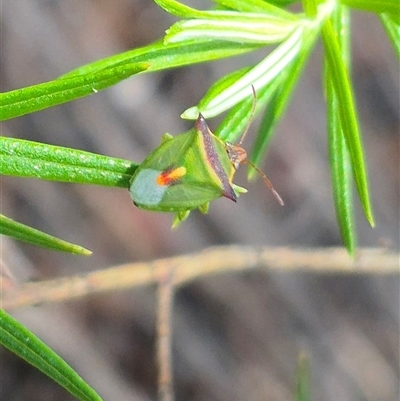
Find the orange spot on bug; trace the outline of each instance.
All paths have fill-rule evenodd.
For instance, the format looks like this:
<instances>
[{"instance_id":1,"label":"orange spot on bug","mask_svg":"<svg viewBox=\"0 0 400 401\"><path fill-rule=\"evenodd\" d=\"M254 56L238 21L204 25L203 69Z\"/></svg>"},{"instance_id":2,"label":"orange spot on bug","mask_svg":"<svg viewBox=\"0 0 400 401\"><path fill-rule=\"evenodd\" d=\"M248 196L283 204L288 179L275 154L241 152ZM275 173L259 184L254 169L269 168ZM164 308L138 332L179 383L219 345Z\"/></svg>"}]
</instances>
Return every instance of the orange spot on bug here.
<instances>
[{"instance_id":1,"label":"orange spot on bug","mask_svg":"<svg viewBox=\"0 0 400 401\"><path fill-rule=\"evenodd\" d=\"M170 185L174 183L184 176L186 173L186 168L184 167L177 167L179 168L169 169L165 170L167 171L162 172L157 176L156 181L158 185L162 186L166 186Z\"/></svg>"}]
</instances>

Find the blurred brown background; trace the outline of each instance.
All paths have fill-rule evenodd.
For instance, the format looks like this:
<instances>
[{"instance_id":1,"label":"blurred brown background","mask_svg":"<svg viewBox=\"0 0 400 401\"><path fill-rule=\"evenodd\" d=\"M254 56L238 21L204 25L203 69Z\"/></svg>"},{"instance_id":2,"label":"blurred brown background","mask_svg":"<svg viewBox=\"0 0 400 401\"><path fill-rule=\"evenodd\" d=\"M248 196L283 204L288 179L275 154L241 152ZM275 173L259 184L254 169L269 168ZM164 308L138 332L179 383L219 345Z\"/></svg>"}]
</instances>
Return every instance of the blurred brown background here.
<instances>
[{"instance_id":1,"label":"blurred brown background","mask_svg":"<svg viewBox=\"0 0 400 401\"><path fill-rule=\"evenodd\" d=\"M177 291L174 308L173 349L176 399L192 401L292 400L295 363L300 350L308 353L311 359L313 400L389 401L398 399L399 357L399 285L397 276L317 276L311 273L233 273L201 279ZM247 183L244 170L238 173L236 182L250 190L237 204L224 199L213 202L208 216L195 212L177 231L170 231L171 216L141 211L132 205L128 191L6 177L1 179L1 210L6 216L93 250L92 258L66 255L3 239L1 245L2 260L20 282L72 275L127 262L147 260L197 251L212 245L227 244L322 247L340 245L332 200L327 155L325 109L321 87L321 47L319 43L299 84L286 116L279 126L263 168L287 204L282 209L261 182ZM108 90L74 102L3 123L2 135L67 146L140 162L158 144L163 132L180 133L191 126L178 117L183 110L197 103L210 84L227 72L262 59L262 53L167 72L134 77ZM146 44L160 38L175 20L149 0L81 1L32 0L3 0L1 11L1 91L6 91L50 80L83 64ZM152 400L156 398L155 331L155 288L149 287L57 304L25 308L12 313L58 352L108 401ZM395 54L378 20L366 13L354 13L353 54L354 78L377 227L371 230L357 207L357 226L360 246L376 247L383 243L398 252L399 240L399 71ZM71 396L43 375L3 349L0 356L0 399L6 401L51 400L72 400ZM246 142L250 144L256 125L256 121Z\"/></svg>"}]
</instances>

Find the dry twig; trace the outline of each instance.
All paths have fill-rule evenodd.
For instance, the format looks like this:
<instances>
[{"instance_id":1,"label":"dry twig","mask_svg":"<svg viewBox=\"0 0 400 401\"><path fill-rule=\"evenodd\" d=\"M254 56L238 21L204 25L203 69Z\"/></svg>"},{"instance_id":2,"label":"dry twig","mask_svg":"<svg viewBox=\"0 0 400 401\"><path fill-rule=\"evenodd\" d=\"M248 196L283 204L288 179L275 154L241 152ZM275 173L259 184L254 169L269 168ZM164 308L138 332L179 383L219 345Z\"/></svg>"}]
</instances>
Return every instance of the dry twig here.
<instances>
[{"instance_id":1,"label":"dry twig","mask_svg":"<svg viewBox=\"0 0 400 401\"><path fill-rule=\"evenodd\" d=\"M230 271L242 271L257 268L269 271L300 271L313 272L317 274L399 274L399 255L383 249L359 249L355 259L350 258L344 248L308 249L274 248L260 248L237 246L208 248L198 253L152 261L145 263L135 263L122 265L85 274L52 280L28 283L3 290L1 302L2 308L9 310L25 306L49 302L58 302L88 295L125 289L144 285L157 284L166 271L174 272L171 283L174 287L203 276L213 274L218 274Z\"/></svg>"}]
</instances>

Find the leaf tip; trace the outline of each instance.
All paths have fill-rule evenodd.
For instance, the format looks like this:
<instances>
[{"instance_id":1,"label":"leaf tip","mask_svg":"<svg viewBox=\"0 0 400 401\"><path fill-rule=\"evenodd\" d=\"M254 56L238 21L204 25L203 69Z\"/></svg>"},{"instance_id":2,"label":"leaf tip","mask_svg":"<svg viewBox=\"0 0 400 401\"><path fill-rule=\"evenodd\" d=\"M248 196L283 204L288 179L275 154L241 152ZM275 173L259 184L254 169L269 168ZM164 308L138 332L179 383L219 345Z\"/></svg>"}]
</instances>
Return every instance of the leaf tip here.
<instances>
[{"instance_id":1,"label":"leaf tip","mask_svg":"<svg viewBox=\"0 0 400 401\"><path fill-rule=\"evenodd\" d=\"M180 117L183 119L196 120L200 112L197 106L195 106L186 110L182 113Z\"/></svg>"},{"instance_id":2,"label":"leaf tip","mask_svg":"<svg viewBox=\"0 0 400 401\"><path fill-rule=\"evenodd\" d=\"M73 254L75 254L83 256L90 256L94 253L93 252L85 248L79 246L75 246L73 250L72 251Z\"/></svg>"},{"instance_id":3,"label":"leaf tip","mask_svg":"<svg viewBox=\"0 0 400 401\"><path fill-rule=\"evenodd\" d=\"M355 247L353 243L351 244L346 244L346 249L349 255L353 260L355 256Z\"/></svg>"}]
</instances>

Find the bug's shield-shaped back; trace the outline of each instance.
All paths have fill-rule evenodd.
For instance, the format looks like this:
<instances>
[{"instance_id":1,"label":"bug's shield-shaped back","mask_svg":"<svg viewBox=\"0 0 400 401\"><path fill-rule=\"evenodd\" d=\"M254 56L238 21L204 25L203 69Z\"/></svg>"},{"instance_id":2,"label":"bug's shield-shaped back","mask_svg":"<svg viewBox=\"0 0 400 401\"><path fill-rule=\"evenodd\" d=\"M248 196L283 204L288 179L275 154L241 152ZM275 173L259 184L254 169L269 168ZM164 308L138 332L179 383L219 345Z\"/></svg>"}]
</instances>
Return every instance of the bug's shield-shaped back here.
<instances>
[{"instance_id":1,"label":"bug's shield-shaped back","mask_svg":"<svg viewBox=\"0 0 400 401\"><path fill-rule=\"evenodd\" d=\"M176 212L175 226L185 219L191 210L198 208L204 213L208 211L208 203L217 198L224 196L236 202L237 195L232 183L232 178L234 174L234 168L226 152L224 143L213 135L209 129L203 117L200 114L194 129L170 139L164 137L162 144L149 155L137 169L131 180L130 194L136 206L145 209L166 212Z\"/></svg>"}]
</instances>

